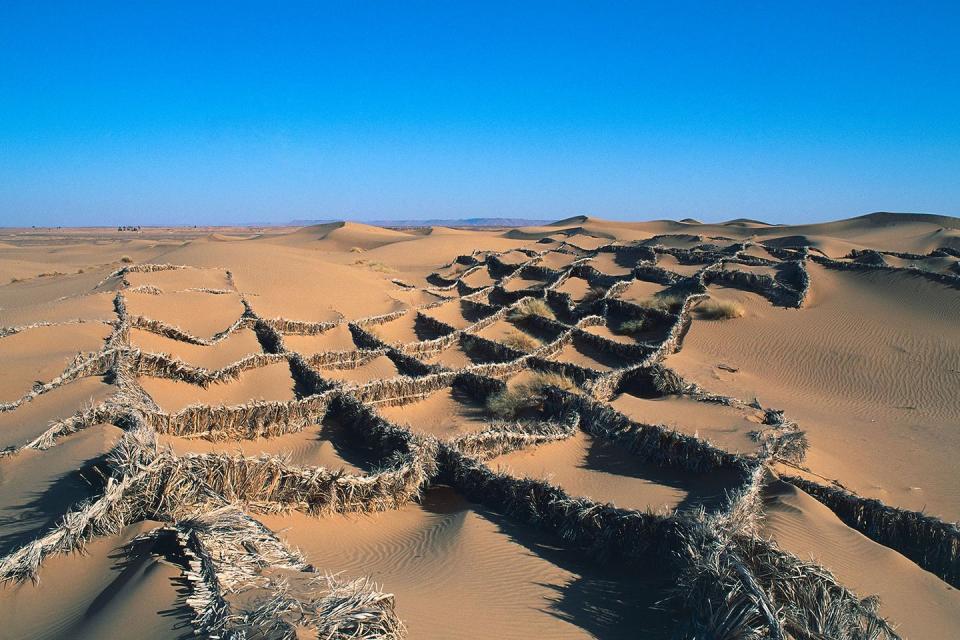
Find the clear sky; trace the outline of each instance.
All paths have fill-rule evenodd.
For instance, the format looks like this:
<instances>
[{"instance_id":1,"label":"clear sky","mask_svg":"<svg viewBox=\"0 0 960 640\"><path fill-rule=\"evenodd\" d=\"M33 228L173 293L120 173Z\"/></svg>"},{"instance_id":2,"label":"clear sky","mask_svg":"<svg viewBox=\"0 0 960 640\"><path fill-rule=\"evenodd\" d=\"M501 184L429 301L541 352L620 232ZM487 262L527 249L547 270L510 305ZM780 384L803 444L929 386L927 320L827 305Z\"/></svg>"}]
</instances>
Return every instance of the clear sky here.
<instances>
[{"instance_id":1,"label":"clear sky","mask_svg":"<svg viewBox=\"0 0 960 640\"><path fill-rule=\"evenodd\" d=\"M535 2L249 2L43 1L1 0L0 5L0 225L200 224L346 217L360 219L492 216L555 218L584 214L620 219L753 217L775 222L824 220L883 210L960 214L960 2Z\"/></svg>"}]
</instances>

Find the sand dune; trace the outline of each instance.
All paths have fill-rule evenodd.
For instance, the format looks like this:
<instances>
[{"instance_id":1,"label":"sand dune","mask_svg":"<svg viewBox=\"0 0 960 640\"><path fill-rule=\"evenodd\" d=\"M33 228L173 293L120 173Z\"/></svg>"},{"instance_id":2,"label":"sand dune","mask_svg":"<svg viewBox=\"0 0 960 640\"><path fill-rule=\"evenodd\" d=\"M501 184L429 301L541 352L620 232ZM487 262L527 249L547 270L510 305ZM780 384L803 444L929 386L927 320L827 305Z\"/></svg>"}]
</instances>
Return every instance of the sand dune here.
<instances>
[{"instance_id":1,"label":"sand dune","mask_svg":"<svg viewBox=\"0 0 960 640\"><path fill-rule=\"evenodd\" d=\"M31 329L0 339L0 359L5 365L0 371L0 401L12 402L27 394L36 382L46 383L59 376L78 354L99 351L103 346L103 342L110 335L111 327L98 323L84 323L59 326L43 326Z\"/></svg>"},{"instance_id":2,"label":"sand dune","mask_svg":"<svg viewBox=\"0 0 960 640\"><path fill-rule=\"evenodd\" d=\"M130 329L130 344L146 352L168 354L194 366L215 370L236 362L250 354L261 352L261 346L252 329L242 329L232 333L213 345L198 345L176 340L140 329Z\"/></svg>"},{"instance_id":3,"label":"sand dune","mask_svg":"<svg viewBox=\"0 0 960 640\"><path fill-rule=\"evenodd\" d=\"M90 543L84 553L52 558L43 569L39 583L0 587L0 607L5 611L16 611L17 615L4 617L2 634L9 638L81 638L88 639L120 637L135 629L138 637L153 639L176 638L189 619L189 614L178 592L181 584L180 569L150 554L148 550L129 547L134 537L160 524L145 521L126 528L119 536L100 539Z\"/></svg>"},{"instance_id":4,"label":"sand dune","mask_svg":"<svg viewBox=\"0 0 960 640\"><path fill-rule=\"evenodd\" d=\"M765 532L786 549L802 557L811 557L836 574L840 579L858 592L880 595L885 614L893 620L902 636L907 639L952 637L960 626L960 593L921 569L899 554L868 539L840 522L832 512L808 495L784 482L774 482L765 493Z\"/></svg>"},{"instance_id":5,"label":"sand dune","mask_svg":"<svg viewBox=\"0 0 960 640\"><path fill-rule=\"evenodd\" d=\"M922 510L953 520L960 519L960 487L949 479L955 475L954 452L960 444L949 425L960 424L960 394L956 394L960 365L960 291L906 274L832 271L811 263L811 304L800 310L775 308L755 294L718 288L719 295L741 302L748 315L729 324L694 320L681 352L666 360L683 375L713 391L749 400L757 395L765 404L784 409L802 424L811 442L807 465L817 473L840 482L862 494L909 509ZM717 368L718 363L739 369L734 373Z\"/></svg>"},{"instance_id":6,"label":"sand dune","mask_svg":"<svg viewBox=\"0 0 960 640\"><path fill-rule=\"evenodd\" d=\"M294 398L294 384L287 362L280 362L240 373L239 379L211 385L205 388L182 381L151 377L142 377L139 381L144 390L166 411L174 412L193 404L202 404L226 406L243 404L250 400L288 400Z\"/></svg>"},{"instance_id":7,"label":"sand dune","mask_svg":"<svg viewBox=\"0 0 960 640\"><path fill-rule=\"evenodd\" d=\"M538 448L509 453L495 458L488 463L490 467L514 475L545 478L555 483L574 496L589 496L599 501L612 503L623 508L669 512L679 508L689 509L701 506L714 507L719 505L726 491L735 485L736 477L732 475L726 478L698 476L694 474L667 473L653 465L642 465L628 452L585 434L581 433L569 439L544 445Z\"/></svg>"},{"instance_id":8,"label":"sand dune","mask_svg":"<svg viewBox=\"0 0 960 640\"><path fill-rule=\"evenodd\" d=\"M349 251L355 247L365 250L391 243L413 240L416 236L404 232L352 222L334 222L325 224L314 225L277 238L268 237L266 241L292 246L315 245L319 248L331 251Z\"/></svg>"},{"instance_id":9,"label":"sand dune","mask_svg":"<svg viewBox=\"0 0 960 640\"><path fill-rule=\"evenodd\" d=\"M308 560L321 566L337 565L348 575L369 575L391 586L398 598L398 612L406 621L413 638L524 638L532 636L557 638L630 637L641 631L647 637L665 637L651 606L665 586L656 575L633 575L587 562L531 530L516 525L490 511L476 509L447 490L438 487L427 496L422 506L410 505L398 511L362 518L343 516L314 521L299 515L264 518L265 523L307 554Z\"/></svg>"},{"instance_id":10,"label":"sand dune","mask_svg":"<svg viewBox=\"0 0 960 640\"><path fill-rule=\"evenodd\" d=\"M50 422L67 418L79 411L102 401L116 391L116 387L107 383L100 377L85 377L42 394L10 411L0 412L0 448L20 446L34 439L46 430Z\"/></svg>"},{"instance_id":11,"label":"sand dune","mask_svg":"<svg viewBox=\"0 0 960 640\"><path fill-rule=\"evenodd\" d=\"M907 638L950 638L960 633L960 537L948 522L960 520L960 487L955 480L960 418L960 220L943 216L880 213L821 224L771 225L755 220L613 222L582 215L535 228L466 230L437 227L400 231L347 222L288 228L92 229L0 230L0 561L0 637L47 638L325 636L334 619L351 620L345 593L362 600L363 636L399 640L399 620L412 638L769 637L782 625L790 638L856 637L840 621L876 624L883 615ZM217 371L254 354L269 356L207 385L195 368ZM796 621L817 618L826 626L818 636L804 633ZM90 362L74 378L57 380L73 362ZM877 614L860 602L873 594L882 598ZM168 354L195 369L140 354ZM521 291L547 303L516 302ZM760 610L769 599L774 623Z\"/></svg>"}]
</instances>

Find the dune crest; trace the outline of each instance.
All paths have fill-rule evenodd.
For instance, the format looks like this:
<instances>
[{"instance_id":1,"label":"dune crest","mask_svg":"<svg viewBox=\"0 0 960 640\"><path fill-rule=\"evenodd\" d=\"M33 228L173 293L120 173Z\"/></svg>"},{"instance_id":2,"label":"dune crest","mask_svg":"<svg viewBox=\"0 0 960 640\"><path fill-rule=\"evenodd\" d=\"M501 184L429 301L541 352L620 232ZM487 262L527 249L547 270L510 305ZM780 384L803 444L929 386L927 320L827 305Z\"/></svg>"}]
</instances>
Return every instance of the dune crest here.
<instances>
[{"instance_id":1,"label":"dune crest","mask_svg":"<svg viewBox=\"0 0 960 640\"><path fill-rule=\"evenodd\" d=\"M462 229L435 225L402 231L352 222L332 222L299 228L145 229L134 238L110 229L0 232L0 268L13 274L0 292L0 425L0 607L8 635L35 640L57 637L225 637L486 638L865 637L880 639L952 637L960 627L960 490L955 480L960 418L960 225L946 216L878 213L834 222L779 226L742 218L719 224L662 220L623 223L581 215L534 227Z\"/></svg>"}]
</instances>

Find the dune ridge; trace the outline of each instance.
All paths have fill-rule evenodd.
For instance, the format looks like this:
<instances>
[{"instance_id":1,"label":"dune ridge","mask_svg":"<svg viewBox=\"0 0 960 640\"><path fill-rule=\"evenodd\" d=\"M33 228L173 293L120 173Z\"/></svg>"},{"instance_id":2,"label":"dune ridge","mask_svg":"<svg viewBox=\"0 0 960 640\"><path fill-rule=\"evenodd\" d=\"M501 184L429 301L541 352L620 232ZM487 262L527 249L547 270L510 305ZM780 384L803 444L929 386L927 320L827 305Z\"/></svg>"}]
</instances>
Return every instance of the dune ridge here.
<instances>
[{"instance_id":1,"label":"dune ridge","mask_svg":"<svg viewBox=\"0 0 960 640\"><path fill-rule=\"evenodd\" d=\"M960 536L951 461L959 444L944 425L956 422L957 318L960 302L956 218L909 214L872 214L828 224L775 226L744 218L713 226L692 221L614 222L578 215L540 228L398 231L343 221L282 231L201 230L139 238L121 263L110 232L70 232L0 236L0 260L21 265L37 246L70 244L63 263L109 265L81 274L43 276L0 285L0 346L33 368L0 380L11 401L0 407L5 449L0 454L0 611L26 610L15 625L17 637L98 637L129 625L148 637L277 633L335 637L661 637L717 633L726 619L745 637L841 637L938 638L957 630ZM47 581L56 585L57 616L41 617ZM818 607L827 611L818 630L809 625ZM96 551L87 557L68 554L84 545Z\"/></svg>"}]
</instances>

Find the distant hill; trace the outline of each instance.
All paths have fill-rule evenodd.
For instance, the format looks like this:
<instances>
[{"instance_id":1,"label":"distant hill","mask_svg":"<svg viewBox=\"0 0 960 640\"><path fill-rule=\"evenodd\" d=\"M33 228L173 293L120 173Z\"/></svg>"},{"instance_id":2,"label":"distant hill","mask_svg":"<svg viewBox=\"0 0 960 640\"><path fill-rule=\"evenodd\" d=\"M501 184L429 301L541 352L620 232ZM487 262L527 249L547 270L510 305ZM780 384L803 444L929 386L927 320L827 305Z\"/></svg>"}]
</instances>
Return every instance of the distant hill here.
<instances>
[{"instance_id":1,"label":"distant hill","mask_svg":"<svg viewBox=\"0 0 960 640\"><path fill-rule=\"evenodd\" d=\"M368 221L363 223L373 226L388 227L394 228L440 226L451 227L509 227L538 226L546 224L551 221L547 220L516 218L507 218L480 217L476 218L454 219L428 219L384 220ZM322 220L295 220L290 222L289 226L305 226L333 222L332 218Z\"/></svg>"}]
</instances>

